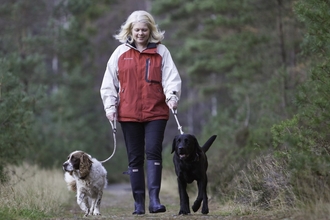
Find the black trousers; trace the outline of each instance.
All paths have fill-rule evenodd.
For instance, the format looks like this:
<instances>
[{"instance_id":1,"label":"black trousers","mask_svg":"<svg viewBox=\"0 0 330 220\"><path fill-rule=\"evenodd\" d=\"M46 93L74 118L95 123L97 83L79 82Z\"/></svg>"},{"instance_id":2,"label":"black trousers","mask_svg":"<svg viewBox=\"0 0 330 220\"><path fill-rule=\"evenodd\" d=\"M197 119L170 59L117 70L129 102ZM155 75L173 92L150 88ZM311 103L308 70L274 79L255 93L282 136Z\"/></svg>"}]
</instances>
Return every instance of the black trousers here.
<instances>
[{"instance_id":1,"label":"black trousers","mask_svg":"<svg viewBox=\"0 0 330 220\"><path fill-rule=\"evenodd\" d=\"M147 160L162 160L162 145L164 137L165 128L168 120L154 120L156 121L144 122L120 122L123 133L125 141L127 153L129 167L136 167L143 166L144 162L145 154Z\"/></svg>"}]
</instances>

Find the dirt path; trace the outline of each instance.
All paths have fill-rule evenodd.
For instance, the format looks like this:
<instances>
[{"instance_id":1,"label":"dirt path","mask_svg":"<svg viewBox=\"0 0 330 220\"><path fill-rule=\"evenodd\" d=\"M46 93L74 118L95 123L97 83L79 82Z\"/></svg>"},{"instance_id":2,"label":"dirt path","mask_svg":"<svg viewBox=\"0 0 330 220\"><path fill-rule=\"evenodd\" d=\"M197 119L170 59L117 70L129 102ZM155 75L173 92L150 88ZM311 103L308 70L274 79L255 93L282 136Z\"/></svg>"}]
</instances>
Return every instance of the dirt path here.
<instances>
[{"instance_id":1,"label":"dirt path","mask_svg":"<svg viewBox=\"0 0 330 220\"><path fill-rule=\"evenodd\" d=\"M134 208L134 204L129 183L125 183L123 184L114 184L110 185L105 189L103 198L101 206L101 210L102 216L90 216L86 218L83 218L83 213L76 204L75 201L72 201L72 207L68 209L67 213L63 213L66 217L56 218L56 220L89 219L123 219L127 220L134 219L158 219L162 220L181 219L189 220L202 219L219 219L223 220L246 219L251 219L251 218L239 216L227 216L220 212L221 208L216 202L211 199L209 201L209 205L210 213L207 215L202 215L199 211L186 216L181 216L177 214L179 210L179 199L177 193L177 189L169 190L168 189L162 190L160 199L162 203L166 206L167 210L165 213L150 214L148 211L148 195L146 195L146 214L137 216L132 214ZM194 195L191 195L192 199L194 199Z\"/></svg>"}]
</instances>

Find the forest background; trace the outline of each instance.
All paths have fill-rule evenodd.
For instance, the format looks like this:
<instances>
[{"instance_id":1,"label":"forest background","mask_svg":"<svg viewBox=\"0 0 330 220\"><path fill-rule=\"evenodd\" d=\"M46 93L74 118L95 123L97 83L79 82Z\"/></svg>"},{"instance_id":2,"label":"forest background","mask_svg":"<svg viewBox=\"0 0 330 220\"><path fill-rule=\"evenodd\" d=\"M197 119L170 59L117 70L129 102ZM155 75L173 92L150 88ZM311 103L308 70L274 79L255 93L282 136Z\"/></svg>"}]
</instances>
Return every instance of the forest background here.
<instances>
[{"instance_id":1,"label":"forest background","mask_svg":"<svg viewBox=\"0 0 330 220\"><path fill-rule=\"evenodd\" d=\"M132 11L140 9L150 11L155 17L160 29L166 31L163 43L169 48L183 80L183 92L179 103L178 116L185 133L194 133L202 145L213 133L218 136L209 152L209 189L220 202L232 201L268 210L273 209L312 206L321 203L329 204L329 179L330 73L330 2L322 0L209 0L197 1L175 0L140 1L126 0L51 0L0 0L0 177L3 184L12 176L5 168L12 164L21 165L22 161L48 169L61 169L61 165L71 151L78 149L86 151L101 161L113 152L113 143L111 127L105 116L99 91L107 61L113 51L119 44L113 37L127 17ZM110 183L128 180L121 172L127 169L126 154L122 134L118 124L116 155L112 160L105 164ZM173 138L178 132L177 125L171 114L165 135L164 146L164 168L173 171L170 152Z\"/></svg>"}]
</instances>

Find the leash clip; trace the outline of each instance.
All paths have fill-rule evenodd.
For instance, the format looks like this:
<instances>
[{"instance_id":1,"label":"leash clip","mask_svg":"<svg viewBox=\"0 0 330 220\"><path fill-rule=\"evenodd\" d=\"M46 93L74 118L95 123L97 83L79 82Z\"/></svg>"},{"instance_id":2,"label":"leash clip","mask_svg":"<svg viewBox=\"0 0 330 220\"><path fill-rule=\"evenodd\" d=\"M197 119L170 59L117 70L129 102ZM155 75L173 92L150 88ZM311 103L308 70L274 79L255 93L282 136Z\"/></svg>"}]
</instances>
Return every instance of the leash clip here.
<instances>
[{"instance_id":1,"label":"leash clip","mask_svg":"<svg viewBox=\"0 0 330 220\"><path fill-rule=\"evenodd\" d=\"M171 109L174 116L178 126L178 130L179 130L181 135L185 133L182 131L182 127L179 123L177 116L177 109L174 110L172 107Z\"/></svg>"}]
</instances>

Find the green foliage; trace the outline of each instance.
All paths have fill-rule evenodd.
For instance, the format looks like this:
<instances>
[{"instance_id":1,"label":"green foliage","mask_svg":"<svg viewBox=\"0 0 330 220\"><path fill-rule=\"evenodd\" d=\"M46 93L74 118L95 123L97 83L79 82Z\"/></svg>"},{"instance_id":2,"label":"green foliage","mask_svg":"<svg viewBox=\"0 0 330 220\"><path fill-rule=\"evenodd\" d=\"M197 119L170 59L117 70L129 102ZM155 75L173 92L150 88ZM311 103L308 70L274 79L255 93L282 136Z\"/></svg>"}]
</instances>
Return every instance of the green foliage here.
<instances>
[{"instance_id":1,"label":"green foliage","mask_svg":"<svg viewBox=\"0 0 330 220\"><path fill-rule=\"evenodd\" d=\"M178 60L181 71L186 77L186 83L191 85L187 94L192 90L197 90L203 94L204 100L200 100L206 108L214 108L210 100L216 100L217 108L208 123L200 123L204 129L202 135L205 139L211 134L218 134L210 161L209 173L212 191L225 199L238 191L234 186L240 180L246 190L250 187L257 189L242 194L241 200L249 201L251 205L262 206L266 203L278 206L296 205L301 198L311 195L308 191L295 184L301 178L310 183L310 189L316 185L318 175L323 179L322 183L326 183L329 158L329 110L329 52L329 4L324 1L259 1L255 0L237 1L208 1L180 1L156 1L154 11L166 16L164 24L168 26L174 23L182 28L174 31L171 36L176 37L174 58ZM257 173L256 170L268 167L275 180L278 173L285 183L283 191L266 186L265 179L268 173ZM273 163L279 163L278 167L272 167L263 154L271 154ZM254 165L258 158L264 160L262 168ZM253 201L253 193L259 194L258 199ZM245 171L246 180L238 173ZM310 62L313 63L311 73L308 72ZM284 195L289 189L290 199ZM282 200L277 200L276 195L281 195ZM308 31L303 39L305 27ZM189 99L189 103L196 104Z\"/></svg>"},{"instance_id":2,"label":"green foliage","mask_svg":"<svg viewBox=\"0 0 330 220\"><path fill-rule=\"evenodd\" d=\"M329 8L329 4L327 1L317 0L313 0L309 1L301 0L295 4L295 11L297 16L300 20L306 26L308 31L305 36L304 45L305 49L303 54L311 55L311 59L316 59L320 58L325 59L328 57L324 55L329 53L330 48L328 43L329 41L329 29L327 28L330 23L328 10Z\"/></svg>"},{"instance_id":3,"label":"green foliage","mask_svg":"<svg viewBox=\"0 0 330 220\"><path fill-rule=\"evenodd\" d=\"M306 55L309 54L308 58L312 60L312 63L309 77L305 84L301 86L300 90L297 94L296 102L299 107L298 114L293 118L274 127L274 132L275 136L278 141L277 146L280 146L287 142L288 147L293 149L292 151L304 153L312 157L319 157L328 160L329 145L330 137L327 131L330 129L329 125L330 115L329 110L329 99L330 89L329 70L330 66L329 62L330 48L329 49L330 38L328 38L329 30L325 27L330 17L328 13L330 5L322 1L301 1L296 4L295 10L299 18L306 24L307 32L304 42L304 51Z\"/></svg>"},{"instance_id":4,"label":"green foliage","mask_svg":"<svg viewBox=\"0 0 330 220\"><path fill-rule=\"evenodd\" d=\"M174 56L186 77L184 82L192 86L187 90L198 89L205 99L205 109L210 106L210 98L217 100L218 115L224 112L230 112L228 122L234 119L235 125L228 125L236 128L233 136L240 135L239 131L248 129L249 140L244 143L253 149L256 144L267 150L271 142L270 127L284 118L293 115L291 98L296 89L296 79L292 78L294 66L295 53L300 37L298 32L291 36L290 31L295 30L298 25L292 13L290 1L281 4L274 1L261 2L256 0L238 1L220 1L209 0L192 2L180 1L173 2L165 1L158 1L152 5L155 13L162 13L167 16L165 25L176 24L185 28L176 29L174 36L177 41ZM286 23L282 22L283 30L276 28L277 23L285 19ZM282 39L284 47L279 47L278 42ZM289 54L293 54L292 58L286 60ZM170 10L170 14L166 13Z\"/></svg>"},{"instance_id":5,"label":"green foliage","mask_svg":"<svg viewBox=\"0 0 330 220\"><path fill-rule=\"evenodd\" d=\"M104 5L110 1L100 1L97 5L89 1L73 1L63 1L56 9L56 19L61 20L68 13L68 22L64 25L56 26L52 31L57 34L53 36L56 45L52 60L55 64L50 71L53 80L46 82L50 89L47 99L40 101L40 105L43 109L36 121L38 126L34 129L39 133L38 141L42 148L38 150L37 156L32 156L37 163L47 167L60 166L71 151L78 150L84 150L99 159L106 159L105 155L110 155L112 148L111 128L105 116L99 93L100 81L95 72L94 58L97 51L93 50L93 36L97 33L93 23L105 10Z\"/></svg>"},{"instance_id":6,"label":"green foliage","mask_svg":"<svg viewBox=\"0 0 330 220\"><path fill-rule=\"evenodd\" d=\"M316 0L310 1L300 0L295 5L295 12L300 20L305 26L307 31L303 43L303 58L306 63L310 63L306 82L300 86L296 96L295 103L299 107L296 115L292 118L275 125L271 128L274 139L274 146L276 147L278 155L288 161L289 168L293 175L292 183L296 185L295 192L298 198L308 204L312 201L315 201L315 195L322 200L329 201L327 194L322 189L329 187L328 170L330 164L329 149L330 151L329 120L330 122L329 103L330 86L329 71L330 66L329 62L330 50L329 45L330 41L328 28L330 16L329 14L330 4L323 1ZM315 189L312 193L310 189Z\"/></svg>"},{"instance_id":7,"label":"green foliage","mask_svg":"<svg viewBox=\"0 0 330 220\"><path fill-rule=\"evenodd\" d=\"M186 28L177 29L176 36L182 44L178 49L178 53L174 53L178 59L178 63L187 67L187 73L191 76L194 83L208 83L211 75L216 75L216 80L221 79L222 76L227 74L235 68L239 67L245 60L246 52L252 45L258 42L257 36L252 33L248 28L244 28L248 23L250 14L246 13L249 9L247 4L238 5L238 1L227 1L223 2L209 0L205 1L196 1L189 3L182 1L178 1L172 8L176 7L168 17L173 22L178 22ZM168 1L160 1L154 4L154 10L156 13L167 12Z\"/></svg>"},{"instance_id":8,"label":"green foliage","mask_svg":"<svg viewBox=\"0 0 330 220\"><path fill-rule=\"evenodd\" d=\"M0 136L0 182L5 181L7 177L4 171L5 166L9 164L18 164L29 150L32 143L31 138L31 130L33 123L33 109L35 105L35 99L27 94L24 90L24 86L9 70L9 62L3 58L0 61Z\"/></svg>"},{"instance_id":9,"label":"green foliage","mask_svg":"<svg viewBox=\"0 0 330 220\"><path fill-rule=\"evenodd\" d=\"M280 158L284 158L288 163L290 169L295 170L299 172L304 172L304 170L313 170L313 172L325 172L319 170L320 165L324 163L325 157L320 157L321 152L316 148L317 144L315 142L312 138L310 138L314 136L312 131L304 127L300 118L296 114L296 116L289 120L283 121L279 124L272 126L272 132L274 140L274 146L276 146L277 154Z\"/></svg>"},{"instance_id":10,"label":"green foliage","mask_svg":"<svg viewBox=\"0 0 330 220\"><path fill-rule=\"evenodd\" d=\"M1 126L5 126L6 132L0 132L1 149L5 149L1 153L1 170L9 162L17 162L24 158L32 163L37 163L45 167L60 166L70 151L78 149L84 150L100 159L104 159L111 154L113 146L110 123L106 119L99 94L101 80L96 73L94 63L93 38L96 33L94 20L109 9L111 1L107 0L100 1L96 4L91 1L62 1L55 5L51 4L47 1L39 0L37 2L21 1L2 1L0 8L0 15L6 22L0 24L1 39L0 43L1 55L7 58L2 60L1 73L1 94L2 98L1 107ZM121 162L123 169L125 169L125 164ZM11 120L9 125L6 118Z\"/></svg>"}]
</instances>

